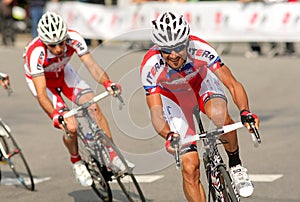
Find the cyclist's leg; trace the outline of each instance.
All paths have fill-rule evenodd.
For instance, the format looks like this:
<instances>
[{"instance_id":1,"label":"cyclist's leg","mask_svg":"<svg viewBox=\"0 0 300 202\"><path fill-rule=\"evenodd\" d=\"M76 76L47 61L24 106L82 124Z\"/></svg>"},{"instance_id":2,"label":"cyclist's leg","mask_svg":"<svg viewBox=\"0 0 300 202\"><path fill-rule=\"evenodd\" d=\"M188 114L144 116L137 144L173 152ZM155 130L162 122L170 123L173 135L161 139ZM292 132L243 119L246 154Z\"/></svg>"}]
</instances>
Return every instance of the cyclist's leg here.
<instances>
[{"instance_id":1,"label":"cyclist's leg","mask_svg":"<svg viewBox=\"0 0 300 202\"><path fill-rule=\"evenodd\" d=\"M208 116L217 127L234 123L234 122L230 116L228 110L227 101L222 89L220 87L218 80L214 76L208 75L208 77L202 85L204 85L200 87L204 89L200 94L201 97L200 102L200 107L204 113ZM223 135L222 138L226 140L229 144L223 144L228 156L231 176L238 191L240 195L245 196L250 196L253 192L253 186L247 174L247 169L241 166L241 162L239 152L238 140L236 131L233 131ZM210 87L215 85L215 89Z\"/></svg>"},{"instance_id":2,"label":"cyclist's leg","mask_svg":"<svg viewBox=\"0 0 300 202\"><path fill-rule=\"evenodd\" d=\"M64 93L67 97L75 103L80 105L81 104L86 102L90 100L94 97L94 93L92 91L90 87L78 74L69 64L65 67L65 81L63 85ZM89 109L90 109L90 113L94 118L96 122L99 126L105 132L108 137L112 138L112 137L107 120L103 114L99 106L95 103L95 104L91 105Z\"/></svg>"},{"instance_id":3,"label":"cyclist's leg","mask_svg":"<svg viewBox=\"0 0 300 202\"><path fill-rule=\"evenodd\" d=\"M172 131L177 132L184 139L186 135L195 135L195 129L193 119L193 109L196 104L192 101L193 97L190 98L191 94L189 93L185 93L181 94L176 94L176 100L162 95L161 96L163 104L163 109L166 121L168 122L170 126ZM188 146L182 150L186 151L181 155L182 165L183 190L188 201L201 201L205 202L205 193L202 185L200 181L200 162L197 151L197 147L194 145L193 147ZM187 94L190 101L186 102ZM192 95L195 98L194 94Z\"/></svg>"},{"instance_id":4,"label":"cyclist's leg","mask_svg":"<svg viewBox=\"0 0 300 202\"><path fill-rule=\"evenodd\" d=\"M183 154L181 157L182 163L182 167L183 187L184 193L188 201L196 201L205 202L206 198L204 190L202 184L200 180L200 162L197 151L192 151L194 152L190 152Z\"/></svg>"},{"instance_id":5,"label":"cyclist's leg","mask_svg":"<svg viewBox=\"0 0 300 202\"><path fill-rule=\"evenodd\" d=\"M202 83L201 88L199 93L200 99L198 100L201 111L207 115L207 116L213 123L217 127L222 127L222 126L234 123L228 112L227 99L220 83L217 77L212 73L209 70L206 77ZM230 143L228 144L224 144L225 149L229 152L233 152L237 150L238 146L238 142L236 130L226 134L222 137Z\"/></svg>"},{"instance_id":6,"label":"cyclist's leg","mask_svg":"<svg viewBox=\"0 0 300 202\"><path fill-rule=\"evenodd\" d=\"M232 124L234 123L228 112L227 101L222 98L213 98L213 96L210 97L212 98L207 101L206 102L204 107L206 114L212 121L216 127L221 127L225 125ZM222 138L228 141L228 144L224 144L225 149L229 152L233 152L237 150L238 146L238 142L237 133L236 131L233 131L223 135Z\"/></svg>"}]
</instances>

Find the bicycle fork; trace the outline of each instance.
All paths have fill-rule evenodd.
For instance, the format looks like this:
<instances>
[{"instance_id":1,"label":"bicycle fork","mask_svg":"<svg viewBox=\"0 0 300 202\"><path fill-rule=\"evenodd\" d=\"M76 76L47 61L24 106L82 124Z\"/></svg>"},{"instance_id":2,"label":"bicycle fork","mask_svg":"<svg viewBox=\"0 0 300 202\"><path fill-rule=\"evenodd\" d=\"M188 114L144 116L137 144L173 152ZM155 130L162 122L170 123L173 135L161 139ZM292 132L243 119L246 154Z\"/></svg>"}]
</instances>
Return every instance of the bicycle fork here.
<instances>
[{"instance_id":1,"label":"bicycle fork","mask_svg":"<svg viewBox=\"0 0 300 202\"><path fill-rule=\"evenodd\" d=\"M207 174L209 185L209 201L210 199L210 194L212 194L213 201L214 200L220 202L224 202L226 201L223 194L223 190L226 189L220 181L218 167L223 165L226 169L226 166L223 161L220 155L216 146L213 146L206 143L203 144L206 146L206 150L203 155L204 157L204 163Z\"/></svg>"}]
</instances>

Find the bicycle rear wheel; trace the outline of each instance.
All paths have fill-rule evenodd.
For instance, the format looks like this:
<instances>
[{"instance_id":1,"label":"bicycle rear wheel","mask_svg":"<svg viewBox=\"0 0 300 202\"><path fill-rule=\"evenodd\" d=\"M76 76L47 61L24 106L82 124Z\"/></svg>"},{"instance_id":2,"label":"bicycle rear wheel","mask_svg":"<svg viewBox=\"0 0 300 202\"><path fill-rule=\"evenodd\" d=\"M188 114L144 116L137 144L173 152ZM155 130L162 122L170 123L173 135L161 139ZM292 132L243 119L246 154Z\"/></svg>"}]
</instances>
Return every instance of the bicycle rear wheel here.
<instances>
[{"instance_id":1,"label":"bicycle rear wheel","mask_svg":"<svg viewBox=\"0 0 300 202\"><path fill-rule=\"evenodd\" d=\"M2 152L3 157L2 158L2 162L3 164L7 164L12 170L19 182L27 189L33 191L35 186L32 174L21 148L20 148L10 132L4 125L1 121L0 123L0 127L4 128L5 134L0 135L0 140L5 152Z\"/></svg>"},{"instance_id":2,"label":"bicycle rear wheel","mask_svg":"<svg viewBox=\"0 0 300 202\"><path fill-rule=\"evenodd\" d=\"M92 157L90 152L85 148L89 147L83 141L82 137L80 135L79 147L79 151L82 159L85 163L92 177L93 181L92 188L99 198L100 198L105 202L112 202L112 194L111 189L108 182L108 175L103 176L104 171L106 168L101 167L101 166L97 160L96 160Z\"/></svg>"}]
</instances>

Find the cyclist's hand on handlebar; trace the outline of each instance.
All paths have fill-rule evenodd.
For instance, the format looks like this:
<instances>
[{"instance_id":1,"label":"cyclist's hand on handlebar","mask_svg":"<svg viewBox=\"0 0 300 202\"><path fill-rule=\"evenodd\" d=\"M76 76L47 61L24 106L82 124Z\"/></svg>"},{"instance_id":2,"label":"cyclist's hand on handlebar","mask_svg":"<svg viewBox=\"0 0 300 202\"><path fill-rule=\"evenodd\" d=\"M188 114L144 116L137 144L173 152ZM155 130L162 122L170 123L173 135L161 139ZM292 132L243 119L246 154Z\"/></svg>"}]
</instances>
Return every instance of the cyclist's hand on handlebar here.
<instances>
[{"instance_id":1,"label":"cyclist's hand on handlebar","mask_svg":"<svg viewBox=\"0 0 300 202\"><path fill-rule=\"evenodd\" d=\"M61 109L56 109L52 112L51 117L52 118L54 127L58 128L59 130L59 128L63 129L63 127L59 121L59 116L63 116L64 112L66 112L67 109L65 108L59 108Z\"/></svg>"},{"instance_id":2,"label":"cyclist's hand on handlebar","mask_svg":"<svg viewBox=\"0 0 300 202\"><path fill-rule=\"evenodd\" d=\"M112 94L114 96L118 96L116 95L121 94L121 85L119 84L114 83L110 80L106 80L103 84L106 90Z\"/></svg>"},{"instance_id":3,"label":"cyclist's hand on handlebar","mask_svg":"<svg viewBox=\"0 0 300 202\"><path fill-rule=\"evenodd\" d=\"M258 130L260 121L257 115L247 110L243 110L240 112L241 118L241 122L246 126L248 130L251 130L251 128L249 124L250 123L254 123L256 130L257 128Z\"/></svg>"},{"instance_id":4,"label":"cyclist's hand on handlebar","mask_svg":"<svg viewBox=\"0 0 300 202\"><path fill-rule=\"evenodd\" d=\"M63 115L57 111L59 110L57 110L56 109L52 112L51 117L53 122L53 126L57 128L61 128L60 125L61 125L59 121L59 116Z\"/></svg>"},{"instance_id":5,"label":"cyclist's hand on handlebar","mask_svg":"<svg viewBox=\"0 0 300 202\"><path fill-rule=\"evenodd\" d=\"M169 154L173 154L175 153L175 149L174 148L177 143L177 146L179 146L180 135L176 133L172 132L169 132L168 136L167 136L165 145L167 152L171 153Z\"/></svg>"},{"instance_id":6,"label":"cyclist's hand on handlebar","mask_svg":"<svg viewBox=\"0 0 300 202\"><path fill-rule=\"evenodd\" d=\"M10 85L10 83L9 76L7 74L1 73L0 76L1 80L0 78L0 83L3 87L6 91L9 87Z\"/></svg>"}]
</instances>

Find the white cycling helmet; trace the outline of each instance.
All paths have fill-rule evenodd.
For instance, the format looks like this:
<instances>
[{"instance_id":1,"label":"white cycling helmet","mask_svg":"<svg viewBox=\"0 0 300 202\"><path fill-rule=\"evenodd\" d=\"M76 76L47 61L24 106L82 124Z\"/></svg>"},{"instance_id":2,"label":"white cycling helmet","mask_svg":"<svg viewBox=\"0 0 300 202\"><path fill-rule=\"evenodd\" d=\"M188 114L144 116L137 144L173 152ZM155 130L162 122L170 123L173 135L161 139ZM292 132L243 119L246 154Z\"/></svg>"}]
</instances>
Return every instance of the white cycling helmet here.
<instances>
[{"instance_id":1,"label":"white cycling helmet","mask_svg":"<svg viewBox=\"0 0 300 202\"><path fill-rule=\"evenodd\" d=\"M40 38L44 43L49 44L54 43L58 43L66 39L68 29L67 26L62 17L57 14L56 13L47 11L41 18L39 21L37 30Z\"/></svg>"},{"instance_id":2,"label":"white cycling helmet","mask_svg":"<svg viewBox=\"0 0 300 202\"><path fill-rule=\"evenodd\" d=\"M153 43L154 43L160 47L175 47L179 45L181 45L187 42L190 32L190 27L188 23L182 15L179 15L173 12L166 12L162 14L157 18L158 19L152 21L152 38L151 36Z\"/></svg>"}]
</instances>

